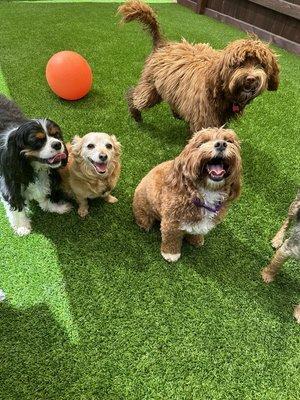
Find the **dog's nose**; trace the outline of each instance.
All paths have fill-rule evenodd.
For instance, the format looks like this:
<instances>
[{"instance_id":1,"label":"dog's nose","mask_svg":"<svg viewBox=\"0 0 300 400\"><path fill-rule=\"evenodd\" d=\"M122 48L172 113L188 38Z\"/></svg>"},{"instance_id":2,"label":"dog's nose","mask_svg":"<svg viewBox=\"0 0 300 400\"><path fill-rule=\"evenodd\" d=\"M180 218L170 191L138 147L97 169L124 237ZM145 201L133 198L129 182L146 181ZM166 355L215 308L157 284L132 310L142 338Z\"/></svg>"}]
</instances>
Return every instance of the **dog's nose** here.
<instances>
[{"instance_id":1,"label":"dog's nose","mask_svg":"<svg viewBox=\"0 0 300 400\"><path fill-rule=\"evenodd\" d=\"M216 142L214 146L215 146L215 148L219 151L223 151L225 150L227 146L227 142L225 141L219 141L217 142Z\"/></svg>"},{"instance_id":2,"label":"dog's nose","mask_svg":"<svg viewBox=\"0 0 300 400\"><path fill-rule=\"evenodd\" d=\"M60 150L62 147L62 145L60 141L56 141L52 143L51 146L52 148L56 150Z\"/></svg>"},{"instance_id":3,"label":"dog's nose","mask_svg":"<svg viewBox=\"0 0 300 400\"><path fill-rule=\"evenodd\" d=\"M252 85L250 84L253 84L256 80L256 78L254 76L250 75L249 74L246 78L246 84Z\"/></svg>"},{"instance_id":4,"label":"dog's nose","mask_svg":"<svg viewBox=\"0 0 300 400\"><path fill-rule=\"evenodd\" d=\"M100 161L105 162L107 159L107 155L103 154L99 154L99 157Z\"/></svg>"}]
</instances>

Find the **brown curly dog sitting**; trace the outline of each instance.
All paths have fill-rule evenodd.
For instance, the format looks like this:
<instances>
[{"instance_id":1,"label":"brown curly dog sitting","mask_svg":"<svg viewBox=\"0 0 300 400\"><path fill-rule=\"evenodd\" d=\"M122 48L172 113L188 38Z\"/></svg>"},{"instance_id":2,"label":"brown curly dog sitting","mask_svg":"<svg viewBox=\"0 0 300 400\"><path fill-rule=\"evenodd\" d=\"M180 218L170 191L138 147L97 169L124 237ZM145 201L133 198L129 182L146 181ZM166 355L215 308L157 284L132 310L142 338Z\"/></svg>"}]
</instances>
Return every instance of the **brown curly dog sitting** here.
<instances>
[{"instance_id":1,"label":"brown curly dog sitting","mask_svg":"<svg viewBox=\"0 0 300 400\"><path fill-rule=\"evenodd\" d=\"M168 262L176 261L180 258L182 242L184 236L192 245L201 246L204 242L204 236L217 224L222 221L231 202L239 196L241 185L241 178L242 166L239 143L234 131L226 129L210 128L194 134L194 135L179 156L173 160L167 161L153 168L142 180L136 188L133 201L133 209L136 221L141 228L149 231L155 220L160 220L162 237L161 254Z\"/></svg>"}]
</instances>

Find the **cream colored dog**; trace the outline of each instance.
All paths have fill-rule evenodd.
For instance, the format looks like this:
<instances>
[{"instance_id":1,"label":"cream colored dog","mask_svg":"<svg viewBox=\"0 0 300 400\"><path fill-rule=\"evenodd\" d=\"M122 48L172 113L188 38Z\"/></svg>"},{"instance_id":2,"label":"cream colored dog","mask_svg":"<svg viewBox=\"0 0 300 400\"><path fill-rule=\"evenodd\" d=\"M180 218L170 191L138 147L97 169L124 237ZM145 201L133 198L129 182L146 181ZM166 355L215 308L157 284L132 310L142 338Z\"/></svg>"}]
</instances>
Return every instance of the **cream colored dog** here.
<instances>
[{"instance_id":1,"label":"cream colored dog","mask_svg":"<svg viewBox=\"0 0 300 400\"><path fill-rule=\"evenodd\" d=\"M120 160L121 146L114 135L108 135L107 133L91 132L86 135L82 138L75 136L71 144L68 142L67 146L69 153L69 160L67 166L59 171L62 178L62 189L70 196L76 199L79 205L78 213L83 219L88 213L88 199L92 199L102 197L106 202L111 203L117 202L117 198L111 195L111 192L115 187L119 177L121 168Z\"/></svg>"}]
</instances>

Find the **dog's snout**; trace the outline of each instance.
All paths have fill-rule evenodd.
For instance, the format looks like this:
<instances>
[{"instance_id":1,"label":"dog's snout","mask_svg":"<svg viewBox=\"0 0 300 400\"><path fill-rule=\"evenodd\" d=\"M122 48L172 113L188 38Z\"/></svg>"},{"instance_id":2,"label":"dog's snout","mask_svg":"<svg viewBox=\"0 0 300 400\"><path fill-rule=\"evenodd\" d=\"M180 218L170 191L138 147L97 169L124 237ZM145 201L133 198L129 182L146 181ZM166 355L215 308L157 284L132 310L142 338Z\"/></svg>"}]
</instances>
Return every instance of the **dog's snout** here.
<instances>
[{"instance_id":1,"label":"dog's snout","mask_svg":"<svg viewBox=\"0 0 300 400\"><path fill-rule=\"evenodd\" d=\"M56 141L52 143L51 146L52 148L56 150L60 150L62 147L62 145L60 141Z\"/></svg>"},{"instance_id":2,"label":"dog's snout","mask_svg":"<svg viewBox=\"0 0 300 400\"><path fill-rule=\"evenodd\" d=\"M256 80L256 78L252 75L248 75L246 78L246 84L250 84L249 85L253 84Z\"/></svg>"},{"instance_id":3,"label":"dog's snout","mask_svg":"<svg viewBox=\"0 0 300 400\"><path fill-rule=\"evenodd\" d=\"M105 154L101 154L100 152L99 157L100 161L105 162L107 160L108 156Z\"/></svg>"},{"instance_id":4,"label":"dog's snout","mask_svg":"<svg viewBox=\"0 0 300 400\"><path fill-rule=\"evenodd\" d=\"M214 146L215 146L215 148L219 151L223 151L225 150L227 146L227 142L225 141L217 141Z\"/></svg>"}]
</instances>

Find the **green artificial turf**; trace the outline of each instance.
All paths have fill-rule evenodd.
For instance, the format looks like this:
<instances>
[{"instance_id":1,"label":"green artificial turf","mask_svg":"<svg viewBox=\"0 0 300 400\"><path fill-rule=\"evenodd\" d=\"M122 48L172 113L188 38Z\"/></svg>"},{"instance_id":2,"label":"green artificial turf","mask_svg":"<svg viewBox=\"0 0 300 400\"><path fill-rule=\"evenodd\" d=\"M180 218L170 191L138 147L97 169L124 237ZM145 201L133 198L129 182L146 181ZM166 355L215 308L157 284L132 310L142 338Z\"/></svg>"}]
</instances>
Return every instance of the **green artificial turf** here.
<instances>
[{"instance_id":1,"label":"green artificial turf","mask_svg":"<svg viewBox=\"0 0 300 400\"><path fill-rule=\"evenodd\" d=\"M82 221L74 210L68 215L61 216L44 213L35 206L32 217L33 233L27 237L15 237L0 206L0 286L8 297L0 306L0 400L29 400L206 399L258 399L291 400L300 398L300 328L292 318L293 305L300 301L299 268L295 262L289 261L274 283L268 286L262 283L259 273L272 254L270 240L280 225L299 184L299 58L277 48L282 72L279 92L265 93L248 106L243 118L231 124L242 141L244 172L243 196L232 207L226 220L208 235L203 249L196 249L184 244L181 261L170 265L161 258L159 250L160 236L158 227L149 233L141 232L134 223L131 211L132 196L137 183L153 166L178 154L189 139L185 122L174 120L166 103L144 113L144 123L139 126L128 116L124 95L127 88L137 82L144 60L151 50L150 39L136 23L120 27L115 16L117 4L61 4L1 3L0 8L1 38L0 42L1 88L12 96L29 116L49 116L61 125L66 139L92 131L107 131L116 134L123 146L123 169L115 194L120 201L112 206L96 200L92 203L89 217ZM64 49L76 50L89 60L94 76L93 89L87 97L77 102L67 102L59 99L49 90L44 77L45 66L51 54ZM165 33L169 39L180 40L182 36L193 42L210 42L215 48L222 48L230 41L245 36L242 32L203 16L199 16L176 4L157 5L156 9Z\"/></svg>"}]
</instances>

